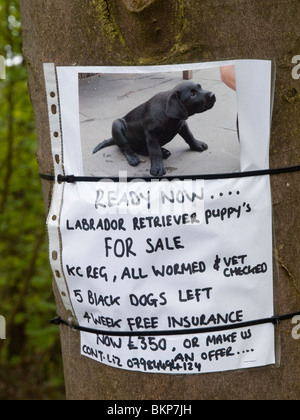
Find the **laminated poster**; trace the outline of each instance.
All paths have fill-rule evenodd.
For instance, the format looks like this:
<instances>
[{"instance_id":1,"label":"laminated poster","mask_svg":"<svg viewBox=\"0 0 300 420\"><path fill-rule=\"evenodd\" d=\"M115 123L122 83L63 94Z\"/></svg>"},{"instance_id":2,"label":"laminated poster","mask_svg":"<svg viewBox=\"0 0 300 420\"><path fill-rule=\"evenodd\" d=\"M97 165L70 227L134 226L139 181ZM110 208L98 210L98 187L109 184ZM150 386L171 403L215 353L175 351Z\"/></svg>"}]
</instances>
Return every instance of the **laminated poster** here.
<instances>
[{"instance_id":1,"label":"laminated poster","mask_svg":"<svg viewBox=\"0 0 300 420\"><path fill-rule=\"evenodd\" d=\"M98 330L100 334L81 331L81 354L112 367L149 373L178 374L197 374L257 367L275 364L274 325L268 324L239 327L242 323L273 316L272 207L269 175L226 179L219 175L269 168L269 148L273 93L271 61L239 60L222 62L148 67L57 67L53 77L51 66L45 65L46 84L51 97L59 96L58 109L50 103L50 126L59 120L52 144L56 174L86 177L79 182L56 183L48 223L52 267L66 308L72 320L82 327ZM216 175L207 180L201 175Z\"/></svg>"}]
</instances>

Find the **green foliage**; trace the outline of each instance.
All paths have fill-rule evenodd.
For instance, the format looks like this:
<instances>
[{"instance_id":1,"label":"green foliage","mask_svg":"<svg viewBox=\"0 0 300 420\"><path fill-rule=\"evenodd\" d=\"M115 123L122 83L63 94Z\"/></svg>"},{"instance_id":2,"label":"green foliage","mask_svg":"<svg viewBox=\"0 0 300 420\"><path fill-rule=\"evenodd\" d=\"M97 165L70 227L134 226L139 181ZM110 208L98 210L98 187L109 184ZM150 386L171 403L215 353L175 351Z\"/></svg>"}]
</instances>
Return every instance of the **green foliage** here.
<instances>
[{"instance_id":1,"label":"green foliage","mask_svg":"<svg viewBox=\"0 0 300 420\"><path fill-rule=\"evenodd\" d=\"M27 87L27 76L26 67L21 55L21 27L18 0L0 0L0 54L7 58L6 79L0 81L0 256L0 314L6 318L7 326L6 340L0 341L0 399L50 399L63 398L63 383L60 346L57 327L49 326L49 320L55 313L55 306L52 293L52 277L48 260L48 246L45 223L45 214L36 158L36 136L34 118Z\"/></svg>"}]
</instances>

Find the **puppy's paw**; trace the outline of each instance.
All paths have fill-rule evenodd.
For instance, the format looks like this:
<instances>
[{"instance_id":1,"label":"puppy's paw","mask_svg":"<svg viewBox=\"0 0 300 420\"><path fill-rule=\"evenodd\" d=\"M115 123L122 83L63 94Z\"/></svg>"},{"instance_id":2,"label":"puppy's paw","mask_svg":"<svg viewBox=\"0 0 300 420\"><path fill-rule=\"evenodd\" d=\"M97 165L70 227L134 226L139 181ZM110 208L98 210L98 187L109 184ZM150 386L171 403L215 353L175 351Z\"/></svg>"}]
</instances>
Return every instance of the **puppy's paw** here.
<instances>
[{"instance_id":1,"label":"puppy's paw","mask_svg":"<svg viewBox=\"0 0 300 420\"><path fill-rule=\"evenodd\" d=\"M191 149L191 150L196 151L202 152L208 149L208 145L206 143L199 141L195 140L191 146L190 145Z\"/></svg>"},{"instance_id":2,"label":"puppy's paw","mask_svg":"<svg viewBox=\"0 0 300 420\"><path fill-rule=\"evenodd\" d=\"M166 174L166 170L163 164L155 164L155 163L151 165L150 174L153 176L160 177L165 175Z\"/></svg>"},{"instance_id":3,"label":"puppy's paw","mask_svg":"<svg viewBox=\"0 0 300 420\"><path fill-rule=\"evenodd\" d=\"M163 159L166 159L170 157L171 156L171 152L168 150L164 148L161 148L162 152L162 155Z\"/></svg>"},{"instance_id":4,"label":"puppy's paw","mask_svg":"<svg viewBox=\"0 0 300 420\"><path fill-rule=\"evenodd\" d=\"M125 155L128 162L131 166L138 166L140 162L139 156L133 152L127 152L129 151L125 152L124 151L124 156Z\"/></svg>"}]
</instances>

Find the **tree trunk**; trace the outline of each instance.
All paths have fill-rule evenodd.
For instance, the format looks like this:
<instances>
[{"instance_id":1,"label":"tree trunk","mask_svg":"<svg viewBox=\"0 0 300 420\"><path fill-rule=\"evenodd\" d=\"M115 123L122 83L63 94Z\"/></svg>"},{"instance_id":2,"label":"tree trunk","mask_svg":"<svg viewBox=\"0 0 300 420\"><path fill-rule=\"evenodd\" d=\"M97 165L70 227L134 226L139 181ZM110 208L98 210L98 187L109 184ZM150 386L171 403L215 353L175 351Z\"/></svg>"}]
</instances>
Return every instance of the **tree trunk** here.
<instances>
[{"instance_id":1,"label":"tree trunk","mask_svg":"<svg viewBox=\"0 0 300 420\"><path fill-rule=\"evenodd\" d=\"M56 65L127 65L168 64L218 60L232 58L274 59L277 64L277 77L271 143L271 168L300 164L300 129L299 120L300 98L300 81L292 78L292 57L300 53L299 0L192 0L52 0L20 0L23 24L24 56L27 62L29 74L29 86L36 118L38 137L38 159L41 173L49 174L53 172L43 71L43 63L52 62ZM67 395L67 399L172 399L176 400L225 399L300 399L300 360L299 341L293 339L291 333L294 326L289 320L281 324L281 364L279 368L263 368L213 374L187 375L179 376L128 372L104 366L80 355L79 335L65 327L61 327L61 337ZM299 221L300 195L299 173L272 176L276 249L273 256L279 265L279 280L275 285L276 312L282 314L300 310ZM51 183L44 181L43 186L45 205L48 210L51 197ZM60 298L55 290L58 312L64 314Z\"/></svg>"}]
</instances>

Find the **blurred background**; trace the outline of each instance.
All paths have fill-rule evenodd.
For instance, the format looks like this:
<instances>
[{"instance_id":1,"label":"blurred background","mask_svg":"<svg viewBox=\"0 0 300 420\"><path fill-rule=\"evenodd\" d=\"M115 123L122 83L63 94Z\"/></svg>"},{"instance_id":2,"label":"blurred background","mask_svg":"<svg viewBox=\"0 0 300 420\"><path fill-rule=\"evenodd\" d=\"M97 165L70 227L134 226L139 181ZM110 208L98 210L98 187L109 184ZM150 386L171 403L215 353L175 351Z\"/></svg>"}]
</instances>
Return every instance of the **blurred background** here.
<instances>
[{"instance_id":1,"label":"blurred background","mask_svg":"<svg viewBox=\"0 0 300 420\"><path fill-rule=\"evenodd\" d=\"M0 400L31 399L64 399L64 380L58 327L49 325L49 320L55 316L56 309L52 292L52 276L48 259L48 245L46 229L46 219L36 157L37 144L34 117L27 88L27 77L26 66L22 56L21 21L18 0L0 0L0 55L6 58L6 79L0 79L0 301L0 314L6 318L6 340L0 340Z\"/></svg>"}]
</instances>

